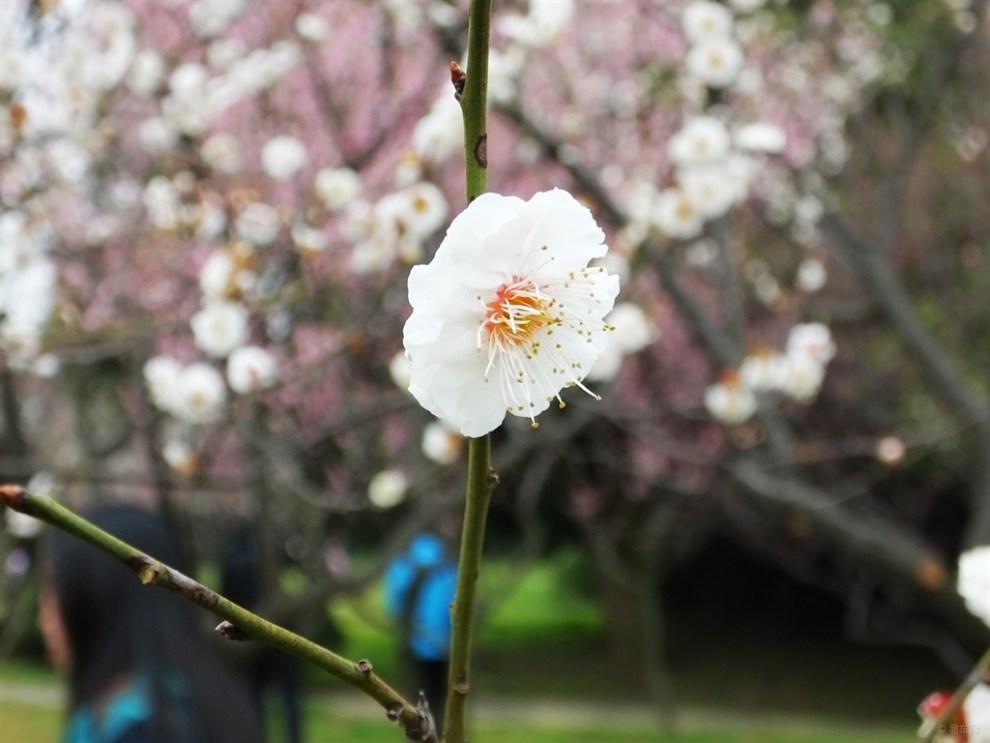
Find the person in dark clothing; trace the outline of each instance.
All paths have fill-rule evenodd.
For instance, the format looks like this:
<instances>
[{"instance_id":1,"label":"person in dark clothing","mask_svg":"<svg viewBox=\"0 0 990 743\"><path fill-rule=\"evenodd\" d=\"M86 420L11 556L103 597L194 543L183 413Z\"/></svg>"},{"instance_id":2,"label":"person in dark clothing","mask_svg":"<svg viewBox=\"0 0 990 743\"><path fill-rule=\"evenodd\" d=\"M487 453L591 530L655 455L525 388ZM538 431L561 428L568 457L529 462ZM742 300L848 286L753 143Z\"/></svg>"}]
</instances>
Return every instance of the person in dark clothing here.
<instances>
[{"instance_id":1,"label":"person in dark clothing","mask_svg":"<svg viewBox=\"0 0 990 743\"><path fill-rule=\"evenodd\" d=\"M406 552L390 564L385 575L385 601L389 616L400 624L404 647L417 691L423 695L428 703L438 731L442 731L443 715L446 698L450 635L451 631L450 608L456 589L457 567L447 556L443 541L434 534L424 533L415 537Z\"/></svg>"},{"instance_id":2,"label":"person in dark clothing","mask_svg":"<svg viewBox=\"0 0 990 743\"><path fill-rule=\"evenodd\" d=\"M53 664L69 676L69 716L62 743L262 743L263 736L246 691L237 678L226 671L201 630L197 608L159 588L142 586L134 572L90 545L60 531L53 534L50 562L40 596L39 626ZM149 511L128 506L109 506L94 510L86 516L97 526L171 566L182 570L176 545L161 519Z\"/></svg>"}]
</instances>

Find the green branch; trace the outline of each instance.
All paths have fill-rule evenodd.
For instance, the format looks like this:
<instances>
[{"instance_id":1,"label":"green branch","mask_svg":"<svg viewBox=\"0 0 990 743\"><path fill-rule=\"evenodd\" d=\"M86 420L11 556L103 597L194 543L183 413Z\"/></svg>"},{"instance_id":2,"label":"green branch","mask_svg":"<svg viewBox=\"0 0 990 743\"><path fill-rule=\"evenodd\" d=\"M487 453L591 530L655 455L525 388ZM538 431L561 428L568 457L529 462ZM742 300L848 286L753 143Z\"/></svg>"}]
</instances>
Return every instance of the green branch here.
<instances>
[{"instance_id":1,"label":"green branch","mask_svg":"<svg viewBox=\"0 0 990 743\"><path fill-rule=\"evenodd\" d=\"M444 718L443 743L466 743L467 700L470 688L470 662L475 594L483 547L486 521L491 494L498 480L491 468L490 435L469 440L468 473L464 519L460 548L456 594L451 610L452 626L447 700ZM468 203L487 191L487 89L489 42L492 0L472 0L469 14L467 71L463 70L454 62L451 66L452 79L462 110L465 140L466 194Z\"/></svg>"},{"instance_id":2,"label":"green branch","mask_svg":"<svg viewBox=\"0 0 990 743\"><path fill-rule=\"evenodd\" d=\"M143 584L164 588L224 619L216 629L228 639L261 641L314 664L365 693L384 708L389 719L397 721L409 739L429 741L430 727L427 717L374 673L370 662L362 660L355 663L253 613L185 575L100 529L87 520L49 498L32 494L17 485L0 485L0 503L9 508L42 520L94 546L134 571Z\"/></svg>"},{"instance_id":3,"label":"green branch","mask_svg":"<svg viewBox=\"0 0 990 743\"><path fill-rule=\"evenodd\" d=\"M466 739L466 716L467 699L470 689L470 659L476 586L480 568L488 508L491 494L498 479L491 468L490 436L469 439L467 491L459 559L456 593L451 612L452 627L449 675L443 739L444 743L464 743Z\"/></svg>"},{"instance_id":4,"label":"green branch","mask_svg":"<svg viewBox=\"0 0 990 743\"><path fill-rule=\"evenodd\" d=\"M466 186L468 202L487 191L487 99L489 42L492 0L472 0L469 15L467 72L452 64L452 75L461 105L464 125L464 142L466 166Z\"/></svg>"}]
</instances>

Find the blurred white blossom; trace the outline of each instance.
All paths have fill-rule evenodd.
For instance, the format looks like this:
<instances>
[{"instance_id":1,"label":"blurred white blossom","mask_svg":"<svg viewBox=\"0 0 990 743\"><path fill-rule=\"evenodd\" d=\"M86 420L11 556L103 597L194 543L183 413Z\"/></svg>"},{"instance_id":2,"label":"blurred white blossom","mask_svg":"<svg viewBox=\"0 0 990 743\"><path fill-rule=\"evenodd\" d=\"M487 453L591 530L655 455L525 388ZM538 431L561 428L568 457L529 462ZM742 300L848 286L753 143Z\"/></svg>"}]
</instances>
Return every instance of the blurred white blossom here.
<instances>
[{"instance_id":1,"label":"blurred white blossom","mask_svg":"<svg viewBox=\"0 0 990 743\"><path fill-rule=\"evenodd\" d=\"M790 364L785 356L771 349L761 349L745 358L740 366L739 375L741 383L755 391L769 391L782 389L786 386L790 372Z\"/></svg>"},{"instance_id":2,"label":"blurred white blossom","mask_svg":"<svg viewBox=\"0 0 990 743\"><path fill-rule=\"evenodd\" d=\"M238 234L247 241L258 246L266 246L273 242L280 232L281 222L279 214L276 208L268 204L258 201L254 201L247 204L238 215L235 220L235 228Z\"/></svg>"},{"instance_id":3,"label":"blurred white blossom","mask_svg":"<svg viewBox=\"0 0 990 743\"><path fill-rule=\"evenodd\" d=\"M556 41L569 24L573 16L575 4L572 0L530 0L527 16L511 15L502 17L497 28L509 39L524 46L533 47L540 47L548 45Z\"/></svg>"},{"instance_id":4,"label":"blurred white blossom","mask_svg":"<svg viewBox=\"0 0 990 743\"><path fill-rule=\"evenodd\" d=\"M318 42L326 39L329 32L329 25L324 19L313 13L300 13L297 17L294 24L296 32L302 37L311 42Z\"/></svg>"},{"instance_id":5,"label":"blurred white blossom","mask_svg":"<svg viewBox=\"0 0 990 743\"><path fill-rule=\"evenodd\" d=\"M733 138L735 146L742 150L775 154L782 152L786 144L786 134L779 126L765 122L755 122L739 127L734 133Z\"/></svg>"},{"instance_id":6,"label":"blurred white blossom","mask_svg":"<svg viewBox=\"0 0 990 743\"><path fill-rule=\"evenodd\" d=\"M701 230L704 222L704 215L680 188L669 188L663 190L657 198L653 216L654 224L660 232L669 237L676 239L687 239L697 236Z\"/></svg>"},{"instance_id":7,"label":"blurred white blossom","mask_svg":"<svg viewBox=\"0 0 990 743\"><path fill-rule=\"evenodd\" d=\"M796 284L799 289L806 292L811 293L818 291L825 285L827 278L827 273L824 264L819 260L815 258L805 258L799 265L796 276Z\"/></svg>"},{"instance_id":8,"label":"blurred white blossom","mask_svg":"<svg viewBox=\"0 0 990 743\"><path fill-rule=\"evenodd\" d=\"M245 346L235 349L231 354L227 363L227 381L233 391L240 394L252 393L270 387L278 381L278 368L274 357L266 349L256 346Z\"/></svg>"},{"instance_id":9,"label":"blurred white blossom","mask_svg":"<svg viewBox=\"0 0 990 743\"><path fill-rule=\"evenodd\" d=\"M375 506L382 509L388 509L400 504L405 498L408 487L407 477L400 471L391 469L382 471L373 476L368 486L368 499Z\"/></svg>"},{"instance_id":10,"label":"blurred white blossom","mask_svg":"<svg viewBox=\"0 0 990 743\"><path fill-rule=\"evenodd\" d=\"M319 171L316 176L314 184L315 192L329 210L338 212L358 197L361 191L361 183L360 176L350 168L327 168Z\"/></svg>"},{"instance_id":11,"label":"blurred white blossom","mask_svg":"<svg viewBox=\"0 0 990 743\"><path fill-rule=\"evenodd\" d=\"M289 179L305 166L308 160L308 156L304 145L297 138L281 135L269 139L264 145L261 152L261 158L262 166L267 175L277 181L285 181Z\"/></svg>"},{"instance_id":12,"label":"blurred white blossom","mask_svg":"<svg viewBox=\"0 0 990 743\"><path fill-rule=\"evenodd\" d=\"M748 421L756 412L758 405L756 397L751 389L742 382L737 374L727 374L723 380L708 387L704 394L704 404L709 413L718 420L727 425L737 425Z\"/></svg>"},{"instance_id":13,"label":"blurred white blossom","mask_svg":"<svg viewBox=\"0 0 990 743\"><path fill-rule=\"evenodd\" d=\"M685 9L682 16L682 25L685 35L690 42L697 43L712 39L720 39L728 37L733 32L733 18L731 12L722 4L708 0L694 0Z\"/></svg>"},{"instance_id":14,"label":"blurred white blossom","mask_svg":"<svg viewBox=\"0 0 990 743\"><path fill-rule=\"evenodd\" d=\"M673 135L667 145L668 155L674 163L681 166L696 164L718 163L726 158L730 151L730 137L727 127L719 120L710 116L696 116L687 120L678 132Z\"/></svg>"},{"instance_id":15,"label":"blurred white blossom","mask_svg":"<svg viewBox=\"0 0 990 743\"><path fill-rule=\"evenodd\" d=\"M714 38L699 42L689 50L685 63L687 71L711 88L723 88L732 84L740 73L744 60L742 48L736 41L728 38Z\"/></svg>"},{"instance_id":16,"label":"blurred white blossom","mask_svg":"<svg viewBox=\"0 0 990 743\"><path fill-rule=\"evenodd\" d=\"M428 424L424 429L421 447L425 456L436 463L443 465L453 464L459 459L463 446L464 438L457 432L451 429L441 421L435 421Z\"/></svg>"},{"instance_id":17,"label":"blurred white blossom","mask_svg":"<svg viewBox=\"0 0 990 743\"><path fill-rule=\"evenodd\" d=\"M226 389L221 375L215 368L205 362L197 362L184 367L178 374L174 408L168 411L181 420L194 424L202 424L212 422L218 418L226 401Z\"/></svg>"},{"instance_id":18,"label":"blurred white blossom","mask_svg":"<svg viewBox=\"0 0 990 743\"><path fill-rule=\"evenodd\" d=\"M246 343L248 336L248 311L241 303L224 300L215 300L210 302L192 317L191 323L196 345L209 355L216 358L225 358L233 351Z\"/></svg>"},{"instance_id":19,"label":"blurred white blossom","mask_svg":"<svg viewBox=\"0 0 990 743\"><path fill-rule=\"evenodd\" d=\"M460 105L447 89L444 89L427 114L417 122L412 135L411 145L415 153L428 162L438 163L461 149L463 141L463 123Z\"/></svg>"},{"instance_id":20,"label":"blurred white blossom","mask_svg":"<svg viewBox=\"0 0 990 743\"><path fill-rule=\"evenodd\" d=\"M795 325L790 331L787 341L787 356L806 355L823 364L829 362L835 354L836 349L829 328L821 323L807 323Z\"/></svg>"}]
</instances>

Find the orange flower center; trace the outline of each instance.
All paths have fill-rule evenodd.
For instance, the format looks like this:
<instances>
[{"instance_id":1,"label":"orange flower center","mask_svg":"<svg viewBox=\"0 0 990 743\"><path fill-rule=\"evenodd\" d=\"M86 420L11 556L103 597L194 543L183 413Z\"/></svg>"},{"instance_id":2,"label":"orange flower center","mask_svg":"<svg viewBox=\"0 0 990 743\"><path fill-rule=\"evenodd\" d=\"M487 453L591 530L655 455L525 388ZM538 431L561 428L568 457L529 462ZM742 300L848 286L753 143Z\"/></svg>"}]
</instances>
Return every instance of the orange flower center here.
<instances>
[{"instance_id":1,"label":"orange flower center","mask_svg":"<svg viewBox=\"0 0 990 743\"><path fill-rule=\"evenodd\" d=\"M491 341L500 345L523 345L541 328L554 321L548 311L554 302L541 293L539 289L531 280L513 276L512 282L500 285L496 293L496 297L486 305L486 318L483 326Z\"/></svg>"}]
</instances>

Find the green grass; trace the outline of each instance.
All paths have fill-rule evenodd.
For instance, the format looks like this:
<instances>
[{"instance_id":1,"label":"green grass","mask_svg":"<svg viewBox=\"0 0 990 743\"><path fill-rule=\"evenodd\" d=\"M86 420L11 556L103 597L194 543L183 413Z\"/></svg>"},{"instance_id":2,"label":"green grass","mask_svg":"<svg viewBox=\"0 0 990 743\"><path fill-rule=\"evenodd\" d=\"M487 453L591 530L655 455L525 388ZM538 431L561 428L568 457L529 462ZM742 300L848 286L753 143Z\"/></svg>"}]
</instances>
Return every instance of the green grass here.
<instances>
[{"instance_id":1,"label":"green grass","mask_svg":"<svg viewBox=\"0 0 990 743\"><path fill-rule=\"evenodd\" d=\"M844 743L900 743L914 739L910 729L855 727L820 723L812 730L790 724L779 725L742 722L737 730L727 725L690 724L674 738L642 725L580 725L563 722L513 721L511 708L499 712L507 719L492 719L490 714L472 726L471 740L477 743L660 743L669 740L679 743ZM325 701L311 699L305 706L307 743L398 743L402 738L397 729L383 718L370 718L368 711L352 712L335 710L332 698ZM56 743L63 719L60 709L47 704L29 704L5 701L0 692L0 740L4 743Z\"/></svg>"}]
</instances>

